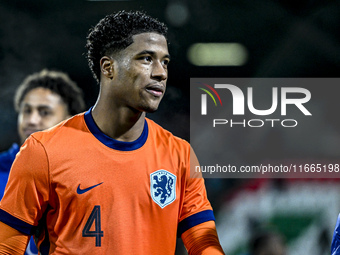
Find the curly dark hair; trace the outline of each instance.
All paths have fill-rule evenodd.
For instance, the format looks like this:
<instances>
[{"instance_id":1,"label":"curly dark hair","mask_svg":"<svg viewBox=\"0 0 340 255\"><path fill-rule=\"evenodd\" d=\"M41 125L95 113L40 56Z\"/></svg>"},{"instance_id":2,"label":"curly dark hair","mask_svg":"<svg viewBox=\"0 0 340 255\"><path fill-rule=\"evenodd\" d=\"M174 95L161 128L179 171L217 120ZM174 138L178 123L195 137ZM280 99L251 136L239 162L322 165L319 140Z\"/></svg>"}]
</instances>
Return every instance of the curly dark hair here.
<instances>
[{"instance_id":1,"label":"curly dark hair","mask_svg":"<svg viewBox=\"0 0 340 255\"><path fill-rule=\"evenodd\" d=\"M162 35L167 39L167 29L166 25L140 11L129 12L123 11L119 11L119 12L108 15L99 21L99 22L95 27L90 29L87 38L87 42L86 46L87 50L87 60L94 77L99 84L100 76L100 60L103 56L112 54L124 49L133 43L132 35L148 32L154 32Z\"/></svg>"},{"instance_id":2,"label":"curly dark hair","mask_svg":"<svg viewBox=\"0 0 340 255\"><path fill-rule=\"evenodd\" d=\"M27 76L19 87L17 88L14 99L14 105L17 112L19 112L21 104L23 100L27 93L33 89L42 87L50 90L55 93L59 95L67 106L68 112L71 116L79 113L85 109L85 104L82 91L77 85L74 81L72 81L66 73L58 71L52 71L44 69L37 73Z\"/></svg>"}]
</instances>

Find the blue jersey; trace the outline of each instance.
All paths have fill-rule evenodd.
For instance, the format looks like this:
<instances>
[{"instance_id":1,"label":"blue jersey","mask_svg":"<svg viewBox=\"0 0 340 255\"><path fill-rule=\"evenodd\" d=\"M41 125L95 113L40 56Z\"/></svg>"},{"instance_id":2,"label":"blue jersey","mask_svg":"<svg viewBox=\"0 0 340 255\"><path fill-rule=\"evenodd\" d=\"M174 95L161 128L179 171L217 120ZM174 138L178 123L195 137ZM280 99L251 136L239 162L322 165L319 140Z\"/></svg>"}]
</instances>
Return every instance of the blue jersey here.
<instances>
[{"instance_id":1,"label":"blue jersey","mask_svg":"<svg viewBox=\"0 0 340 255\"><path fill-rule=\"evenodd\" d=\"M9 173L13 162L15 158L17 153L18 153L20 148L18 144L14 143L13 143L11 147L6 151L0 153L0 200L2 199L4 192L8 179ZM38 251L34 242L33 238L32 236L26 250L25 255L34 255L38 254Z\"/></svg>"},{"instance_id":2,"label":"blue jersey","mask_svg":"<svg viewBox=\"0 0 340 255\"><path fill-rule=\"evenodd\" d=\"M331 247L331 255L340 255L340 215L339 213L337 221L333 235L333 237Z\"/></svg>"},{"instance_id":3,"label":"blue jersey","mask_svg":"<svg viewBox=\"0 0 340 255\"><path fill-rule=\"evenodd\" d=\"M4 192L8 178L9 173L13 162L17 153L19 152L19 148L18 144L14 143L8 150L1 153L0 154L0 200L3 196Z\"/></svg>"}]
</instances>

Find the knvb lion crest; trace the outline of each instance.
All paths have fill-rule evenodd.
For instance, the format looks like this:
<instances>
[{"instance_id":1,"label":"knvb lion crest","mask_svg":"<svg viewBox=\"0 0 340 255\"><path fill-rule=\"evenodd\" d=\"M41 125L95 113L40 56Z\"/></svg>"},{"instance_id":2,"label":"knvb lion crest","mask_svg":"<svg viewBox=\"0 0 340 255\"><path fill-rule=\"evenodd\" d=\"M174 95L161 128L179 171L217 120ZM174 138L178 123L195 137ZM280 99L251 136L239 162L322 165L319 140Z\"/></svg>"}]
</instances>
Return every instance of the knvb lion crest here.
<instances>
[{"instance_id":1,"label":"knvb lion crest","mask_svg":"<svg viewBox=\"0 0 340 255\"><path fill-rule=\"evenodd\" d=\"M154 202L155 202L162 208L172 203L176 198L176 176L173 174L167 171L162 169L163 170L158 170L150 174L151 185L151 196Z\"/></svg>"}]
</instances>

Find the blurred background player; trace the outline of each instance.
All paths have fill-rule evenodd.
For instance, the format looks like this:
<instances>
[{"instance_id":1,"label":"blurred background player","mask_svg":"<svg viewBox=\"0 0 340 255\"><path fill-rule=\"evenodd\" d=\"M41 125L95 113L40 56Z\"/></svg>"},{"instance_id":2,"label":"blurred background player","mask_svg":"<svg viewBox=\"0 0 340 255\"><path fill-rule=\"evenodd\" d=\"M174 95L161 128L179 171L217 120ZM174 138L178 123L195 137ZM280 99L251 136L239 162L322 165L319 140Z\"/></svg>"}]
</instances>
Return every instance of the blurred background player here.
<instances>
[{"instance_id":1,"label":"blurred background player","mask_svg":"<svg viewBox=\"0 0 340 255\"><path fill-rule=\"evenodd\" d=\"M69 77L66 73L57 71L50 71L45 69L41 71L28 76L17 89L14 98L14 105L18 115L18 132L21 145L34 132L43 130L49 128L70 117L84 110L85 106L82 90ZM11 147L6 151L0 153L0 199L2 198L8 178L11 166L20 147L18 143L13 143ZM27 249L26 254L38 254L32 238Z\"/></svg>"}]
</instances>

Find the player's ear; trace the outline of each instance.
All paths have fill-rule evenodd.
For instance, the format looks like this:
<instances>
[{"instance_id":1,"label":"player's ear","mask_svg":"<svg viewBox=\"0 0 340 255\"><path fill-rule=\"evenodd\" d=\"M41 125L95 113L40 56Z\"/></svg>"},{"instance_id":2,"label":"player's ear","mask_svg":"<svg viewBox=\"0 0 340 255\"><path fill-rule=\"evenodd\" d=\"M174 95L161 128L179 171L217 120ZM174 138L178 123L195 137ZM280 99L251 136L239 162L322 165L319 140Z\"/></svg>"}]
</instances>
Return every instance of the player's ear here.
<instances>
[{"instance_id":1,"label":"player's ear","mask_svg":"<svg viewBox=\"0 0 340 255\"><path fill-rule=\"evenodd\" d=\"M114 62L111 58L107 56L103 56L100 60L100 64L101 72L104 76L110 79L112 79L114 75Z\"/></svg>"}]
</instances>

